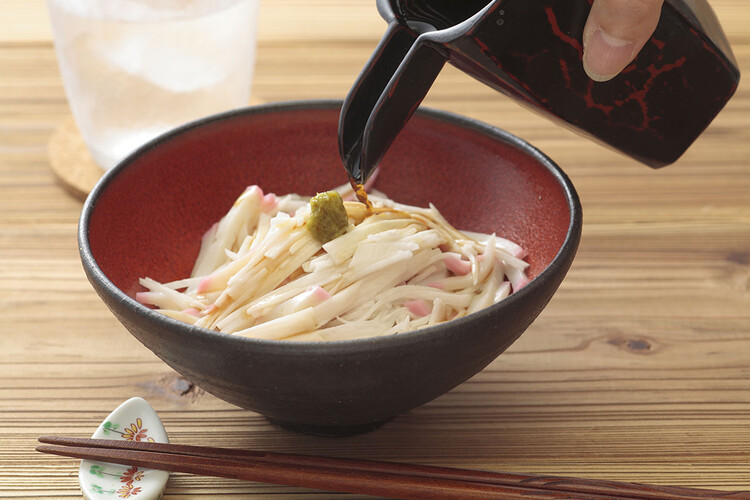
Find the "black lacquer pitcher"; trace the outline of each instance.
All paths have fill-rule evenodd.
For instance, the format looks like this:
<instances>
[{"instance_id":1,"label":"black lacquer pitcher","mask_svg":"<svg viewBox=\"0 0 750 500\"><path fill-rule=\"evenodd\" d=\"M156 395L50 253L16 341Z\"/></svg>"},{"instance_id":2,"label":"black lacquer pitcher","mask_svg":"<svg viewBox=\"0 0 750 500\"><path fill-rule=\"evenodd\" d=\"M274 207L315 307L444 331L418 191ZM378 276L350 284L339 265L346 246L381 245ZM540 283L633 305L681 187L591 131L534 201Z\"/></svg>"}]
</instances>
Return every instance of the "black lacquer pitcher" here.
<instances>
[{"instance_id":1,"label":"black lacquer pitcher","mask_svg":"<svg viewBox=\"0 0 750 500\"><path fill-rule=\"evenodd\" d=\"M705 0L666 0L657 29L633 63L608 82L592 82L583 70L582 32L591 6L590 0L376 0L379 13L389 23L385 35L344 102L339 123L339 151L351 178L363 184L427 93L446 61L495 89L563 123L656 169L675 161L703 131L735 92L739 79L739 69L715 15Z\"/></svg>"}]
</instances>

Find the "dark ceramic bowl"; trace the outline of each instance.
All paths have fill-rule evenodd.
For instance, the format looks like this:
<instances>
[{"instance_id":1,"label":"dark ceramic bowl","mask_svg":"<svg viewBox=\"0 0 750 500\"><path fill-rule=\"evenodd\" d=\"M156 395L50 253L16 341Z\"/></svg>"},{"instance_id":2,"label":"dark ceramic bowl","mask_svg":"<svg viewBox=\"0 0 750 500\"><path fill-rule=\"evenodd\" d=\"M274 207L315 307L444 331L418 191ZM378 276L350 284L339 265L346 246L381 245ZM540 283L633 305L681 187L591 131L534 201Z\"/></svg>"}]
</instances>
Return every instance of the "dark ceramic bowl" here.
<instances>
[{"instance_id":1,"label":"dark ceramic bowl","mask_svg":"<svg viewBox=\"0 0 750 500\"><path fill-rule=\"evenodd\" d=\"M581 234L581 210L577 194L567 177L551 160L525 142L501 130L445 112L420 110L404 129L382 163L376 187L399 202L423 206L432 201L457 228L501 235L519 243L528 250L530 284L500 303L470 316L418 331L387 337L326 343L304 343L243 338L201 329L166 317L134 300L140 277L148 276L164 282L188 276L198 252L201 235L227 211L247 185L256 184L267 192L313 194L347 182L337 149L337 124L341 102L314 101L265 105L219 115L186 125L147 144L103 176L84 205L79 228L80 255L89 280L116 317L141 342L184 377L223 400L260 413L277 423L308 432L343 433L362 431L438 397L477 373L510 346L543 310L571 265Z\"/></svg>"}]
</instances>

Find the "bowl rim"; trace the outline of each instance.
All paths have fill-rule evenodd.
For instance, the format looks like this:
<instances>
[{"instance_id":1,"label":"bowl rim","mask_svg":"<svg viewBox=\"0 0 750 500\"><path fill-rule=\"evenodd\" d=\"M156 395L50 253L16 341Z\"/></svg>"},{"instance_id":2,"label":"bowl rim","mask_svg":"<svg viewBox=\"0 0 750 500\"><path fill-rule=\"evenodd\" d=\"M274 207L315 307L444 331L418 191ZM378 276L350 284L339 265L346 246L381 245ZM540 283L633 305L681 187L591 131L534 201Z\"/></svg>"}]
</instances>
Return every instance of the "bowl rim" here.
<instances>
[{"instance_id":1,"label":"bowl rim","mask_svg":"<svg viewBox=\"0 0 750 500\"><path fill-rule=\"evenodd\" d=\"M179 126L142 145L102 175L84 202L78 225L79 254L88 278L99 286L98 293L106 293L127 309L149 322L162 327L184 329L184 336L202 335L216 335L229 342L237 342L237 348L247 349L251 347L256 351L269 354L280 353L288 355L332 355L361 353L379 348L401 348L421 342L426 337L435 337L468 324L500 307L507 307L535 292L555 269L563 265L566 253L576 251L581 234L582 211L579 197L570 179L553 160L526 141L504 130L481 121L451 112L427 107L419 107L415 114L421 117L443 122L480 133L519 149L540 163L557 181L564 193L570 213L569 222L565 237L557 253L547 266L522 289L511 294L500 302L464 317L436 325L394 335L335 341L303 341L259 339L239 336L195 326L166 316L140 303L115 286L98 265L92 253L88 238L89 222L99 198L115 178L142 154L177 136L210 123L231 119L237 116L294 111L340 109L344 101L333 99L311 99L283 101L248 106L207 116ZM451 324L450 331L444 327Z\"/></svg>"}]
</instances>

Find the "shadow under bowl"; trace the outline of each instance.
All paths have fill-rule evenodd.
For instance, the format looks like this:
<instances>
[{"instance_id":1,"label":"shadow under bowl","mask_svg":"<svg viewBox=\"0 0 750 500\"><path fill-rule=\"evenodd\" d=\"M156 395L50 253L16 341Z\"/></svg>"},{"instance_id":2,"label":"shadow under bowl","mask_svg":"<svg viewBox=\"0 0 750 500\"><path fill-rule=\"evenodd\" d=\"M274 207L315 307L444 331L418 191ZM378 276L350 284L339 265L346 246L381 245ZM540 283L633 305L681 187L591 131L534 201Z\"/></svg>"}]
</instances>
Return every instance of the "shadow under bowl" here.
<instances>
[{"instance_id":1,"label":"shadow under bowl","mask_svg":"<svg viewBox=\"0 0 750 500\"><path fill-rule=\"evenodd\" d=\"M581 206L570 180L548 157L514 135L476 121L436 110L419 110L396 140L384 161L375 187L399 202L426 207L431 201L456 228L497 234L520 243L528 252L530 284L503 301L477 313L433 327L394 336L324 343L309 343L242 338L200 328L170 319L134 300L142 276L166 282L189 276L204 232L225 213L247 185L257 184L266 192L312 195L347 182L337 150L338 101L301 101L252 107L211 117L188 124L145 145L103 176L85 203L79 225L80 254L87 277L110 310L135 337L181 375L213 395L241 407L263 414L270 420L298 430L322 434L359 433L440 396L483 369L519 337L546 306L572 263L581 234Z\"/></svg>"}]
</instances>

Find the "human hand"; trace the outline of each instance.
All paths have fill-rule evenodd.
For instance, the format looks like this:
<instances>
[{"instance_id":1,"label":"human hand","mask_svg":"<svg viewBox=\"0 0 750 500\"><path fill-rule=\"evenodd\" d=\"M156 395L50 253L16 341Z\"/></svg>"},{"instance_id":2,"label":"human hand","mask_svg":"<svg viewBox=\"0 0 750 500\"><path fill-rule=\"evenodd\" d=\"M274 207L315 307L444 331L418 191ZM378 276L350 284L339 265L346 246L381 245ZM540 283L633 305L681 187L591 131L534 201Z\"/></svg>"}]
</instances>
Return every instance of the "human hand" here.
<instances>
[{"instance_id":1,"label":"human hand","mask_svg":"<svg viewBox=\"0 0 750 500\"><path fill-rule=\"evenodd\" d=\"M594 81L607 81L614 77L632 61L654 32L659 20L663 0L595 0L593 4L583 32L583 44L584 48L583 63L586 72Z\"/></svg>"}]
</instances>

